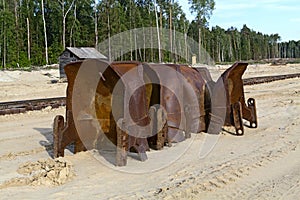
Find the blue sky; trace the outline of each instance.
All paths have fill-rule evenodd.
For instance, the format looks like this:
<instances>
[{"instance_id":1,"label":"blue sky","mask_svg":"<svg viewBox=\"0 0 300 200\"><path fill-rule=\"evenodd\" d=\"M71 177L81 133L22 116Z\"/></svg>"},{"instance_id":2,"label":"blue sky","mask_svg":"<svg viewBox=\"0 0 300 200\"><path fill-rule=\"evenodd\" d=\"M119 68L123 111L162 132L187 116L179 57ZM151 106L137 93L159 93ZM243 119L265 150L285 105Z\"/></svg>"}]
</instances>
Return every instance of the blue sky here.
<instances>
[{"instance_id":1,"label":"blue sky","mask_svg":"<svg viewBox=\"0 0 300 200\"><path fill-rule=\"evenodd\" d=\"M241 29L244 23L251 29L267 34L278 33L281 37L281 41L300 40L300 0L215 0L216 4L215 9L211 18L209 22L210 27L218 25L226 30L232 26ZM192 20L194 18L192 14L190 14L188 2L187 0L178 0L187 14L189 20Z\"/></svg>"}]
</instances>

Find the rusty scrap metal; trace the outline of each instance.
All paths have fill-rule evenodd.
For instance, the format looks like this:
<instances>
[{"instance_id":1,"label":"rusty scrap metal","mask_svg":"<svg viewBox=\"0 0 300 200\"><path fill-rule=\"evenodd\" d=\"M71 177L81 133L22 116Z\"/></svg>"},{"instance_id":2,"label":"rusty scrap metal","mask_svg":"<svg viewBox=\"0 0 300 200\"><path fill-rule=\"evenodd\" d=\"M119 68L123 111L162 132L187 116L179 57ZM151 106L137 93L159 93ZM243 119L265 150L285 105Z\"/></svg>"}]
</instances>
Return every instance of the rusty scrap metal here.
<instances>
[{"instance_id":1,"label":"rusty scrap metal","mask_svg":"<svg viewBox=\"0 0 300 200\"><path fill-rule=\"evenodd\" d=\"M204 89L205 83L198 71L186 65L166 64L165 65L159 64L149 64L150 68L157 72L161 85L160 96L160 103L166 111L167 117L167 126L166 141L169 145L174 142L180 142L190 137L191 133L195 133L203 131L206 129L204 102ZM165 68L166 72L160 71L161 66ZM171 73L173 71L176 73Z\"/></svg>"},{"instance_id":2,"label":"rusty scrap metal","mask_svg":"<svg viewBox=\"0 0 300 200\"><path fill-rule=\"evenodd\" d=\"M97 144L111 142L116 148L115 165L120 166L127 165L127 154L131 151L138 153L140 160L144 162L147 158L146 152L151 148L159 150L166 144L170 145L174 142L180 142L190 137L191 133L197 133L203 131L211 133L219 133L223 125L235 126L237 136L245 133L242 119L248 120L252 129L257 127L255 100L251 98L245 104L242 76L247 67L247 63L236 63L230 68L224 72L217 82L212 81L208 70L204 68L194 69L186 65L164 64L149 64L137 62L115 62L110 64L104 72L100 74L101 78L97 84L97 89L89 98L89 88L82 88L81 92L74 94L74 90L83 85L90 85L86 82L92 83L97 79L83 80L75 88L75 81L78 77L78 73L83 62L68 64L65 68L68 80L66 104L66 123L63 116L57 116L54 120L54 157L64 156L64 150L69 144L74 143L74 153L92 148L97 148ZM148 128L143 132L150 133L150 137L143 137L134 124ZM94 124L96 119L105 135L97 135L97 128ZM133 76L128 79L134 79L133 83L127 83L125 75L130 72ZM124 92L125 88L129 89L132 93L128 101ZM113 95L115 87L120 81L122 89ZM117 116L112 116L112 105L117 111ZM84 133L84 137L90 140L85 142L79 133ZM88 71L85 79L91 77ZM136 89L138 82L141 86ZM97 61L102 65L104 61ZM80 109L76 111L78 104Z\"/></svg>"},{"instance_id":3,"label":"rusty scrap metal","mask_svg":"<svg viewBox=\"0 0 300 200\"><path fill-rule=\"evenodd\" d=\"M74 87L76 78L82 62L78 62L66 66L65 70L68 80L66 107L66 125L62 127L63 116L56 116L54 124L54 157L64 156L64 150L70 143L75 143L75 153L86 149L91 143L95 144L101 140L105 139L103 135L96 137L98 136L94 135L97 131L93 124L93 119L97 119L106 138L114 145L118 148L116 155L116 166L125 166L127 158L127 152L133 151L138 153L141 161L147 160L146 152L149 148L147 138L143 137L137 137L127 132L136 132L132 123L136 123L142 126L148 125L151 119L148 111L151 106L149 101L151 93L147 95L147 87L143 84L145 76L142 65L138 62L117 62L110 64L102 75L103 77L98 83L96 92L94 95L95 102L93 104L95 108L91 108L90 100L86 97L88 93L76 94L80 98L78 103L86 104L86 115L88 119L79 119L76 130L74 116L77 121L81 112L74 112ZM133 122L127 121L124 105L124 95L122 89L116 96L112 96L114 88L119 80L123 85L127 84L122 80L122 76L129 71L133 72L135 76L135 80L141 82L143 86L134 92L130 99L128 107L132 118ZM158 123L165 121L160 109L156 110L152 107ZM78 133L79 131L87 133L84 137L92 138L92 141L84 142ZM116 109L118 112L117 116L112 117L112 105L117 107ZM162 146L161 142L162 133L157 139L156 145ZM152 127L157 125L152 122ZM162 116L157 116L159 112ZM119 121L119 126L116 125ZM153 131L149 129L150 133Z\"/></svg>"},{"instance_id":4,"label":"rusty scrap metal","mask_svg":"<svg viewBox=\"0 0 300 200\"><path fill-rule=\"evenodd\" d=\"M207 131L214 134L218 133L222 130L222 125L227 126L234 126L236 130L236 135L244 135L244 130L243 119L247 120L250 123L249 128L257 128L257 120L255 100L252 98L248 99L247 106L245 101L243 84L242 77L248 65L247 63L237 62L223 73L216 83L213 82L210 76L207 76L207 71L202 69L199 70L200 73L205 74L208 90L210 94L205 96L210 98L211 106L209 116L206 116L209 118L210 130Z\"/></svg>"}]
</instances>

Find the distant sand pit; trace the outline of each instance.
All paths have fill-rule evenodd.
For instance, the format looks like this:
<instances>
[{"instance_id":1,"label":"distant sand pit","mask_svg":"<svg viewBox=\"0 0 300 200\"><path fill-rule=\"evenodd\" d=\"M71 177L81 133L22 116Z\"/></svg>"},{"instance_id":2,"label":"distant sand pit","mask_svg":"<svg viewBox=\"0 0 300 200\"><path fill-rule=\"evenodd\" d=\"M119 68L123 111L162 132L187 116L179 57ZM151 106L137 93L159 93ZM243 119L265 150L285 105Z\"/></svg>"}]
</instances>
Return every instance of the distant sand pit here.
<instances>
[{"instance_id":1,"label":"distant sand pit","mask_svg":"<svg viewBox=\"0 0 300 200\"><path fill-rule=\"evenodd\" d=\"M0 185L0 189L9 187L24 186L28 185L33 186L58 186L64 184L70 180L75 176L72 165L70 162L60 159L44 159L34 162L27 162L19 166L17 172L22 176L20 177L13 178L7 181Z\"/></svg>"}]
</instances>

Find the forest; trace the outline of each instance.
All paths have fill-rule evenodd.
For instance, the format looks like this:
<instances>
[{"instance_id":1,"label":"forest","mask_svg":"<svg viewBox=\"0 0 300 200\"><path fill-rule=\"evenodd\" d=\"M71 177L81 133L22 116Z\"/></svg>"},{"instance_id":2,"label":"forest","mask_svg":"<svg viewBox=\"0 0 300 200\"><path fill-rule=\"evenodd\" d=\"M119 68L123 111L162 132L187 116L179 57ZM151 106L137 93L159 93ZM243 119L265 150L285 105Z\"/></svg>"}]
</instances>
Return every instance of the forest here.
<instances>
[{"instance_id":1,"label":"forest","mask_svg":"<svg viewBox=\"0 0 300 200\"><path fill-rule=\"evenodd\" d=\"M209 20L215 8L215 0L188 0L189 5L195 19L191 21L188 20L182 8L176 0L118 0L114 1L110 0L0 0L0 68L4 69L48 65L58 63L58 57L66 47L95 47L110 59L125 60L136 60L148 62L189 62L186 58L191 57L192 53L200 56L200 49L204 49L216 63L240 61L255 61L278 58L300 58L300 41L281 42L280 34L275 33L270 35L249 29L246 24L242 27L231 27L226 30L218 26L209 28ZM111 39L114 35L134 29L140 30L144 36L144 40L149 40L151 47L153 42L158 43L159 49L137 47L136 40L136 31L129 31L133 35L129 41L125 41L130 47L129 52L122 52L122 44L117 49ZM194 52L188 48L187 37L192 39L199 44L198 52ZM175 55L177 51L182 51L185 57ZM145 33L148 27L154 27L151 32ZM107 41L104 49L100 44ZM146 39L145 34L149 35L149 39Z\"/></svg>"}]
</instances>

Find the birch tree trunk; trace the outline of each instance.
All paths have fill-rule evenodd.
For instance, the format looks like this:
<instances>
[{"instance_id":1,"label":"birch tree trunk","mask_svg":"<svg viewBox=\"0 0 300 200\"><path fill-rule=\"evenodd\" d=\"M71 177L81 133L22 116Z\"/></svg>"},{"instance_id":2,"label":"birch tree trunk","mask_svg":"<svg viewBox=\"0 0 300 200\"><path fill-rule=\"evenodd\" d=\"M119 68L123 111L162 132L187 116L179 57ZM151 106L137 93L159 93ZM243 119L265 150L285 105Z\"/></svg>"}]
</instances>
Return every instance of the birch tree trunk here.
<instances>
[{"instance_id":1,"label":"birch tree trunk","mask_svg":"<svg viewBox=\"0 0 300 200\"><path fill-rule=\"evenodd\" d=\"M146 62L146 37L144 27L143 28L143 37L144 41L143 52L143 62Z\"/></svg>"},{"instance_id":2,"label":"birch tree trunk","mask_svg":"<svg viewBox=\"0 0 300 200\"><path fill-rule=\"evenodd\" d=\"M199 41L199 48L198 46L199 50L199 61L198 62L200 63L202 58L200 57L202 57L201 54L202 53L201 50L201 27L199 27L199 38L198 43Z\"/></svg>"},{"instance_id":3,"label":"birch tree trunk","mask_svg":"<svg viewBox=\"0 0 300 200\"><path fill-rule=\"evenodd\" d=\"M174 33L173 38L174 40L173 45L172 45L174 50L173 50L175 58L174 56L174 59L175 63L177 63L178 58L178 54L177 49L178 51L176 43L176 27L174 24L173 28L174 30L173 31L173 35Z\"/></svg>"},{"instance_id":4,"label":"birch tree trunk","mask_svg":"<svg viewBox=\"0 0 300 200\"><path fill-rule=\"evenodd\" d=\"M62 35L63 49L67 48L66 47L66 41L65 37L66 29L66 18L67 16L74 4L75 0L73 0L71 4L65 14L65 11L64 0L62 1L60 1L61 6L62 10L63 22L62 20L63 26L63 31Z\"/></svg>"},{"instance_id":5,"label":"birch tree trunk","mask_svg":"<svg viewBox=\"0 0 300 200\"><path fill-rule=\"evenodd\" d=\"M186 27L186 23L184 23L184 43L185 55L185 59L188 59L188 51L187 40L187 36L188 28ZM187 62L189 61L187 60L186 60Z\"/></svg>"},{"instance_id":6,"label":"birch tree trunk","mask_svg":"<svg viewBox=\"0 0 300 200\"><path fill-rule=\"evenodd\" d=\"M158 40L158 49L159 63L160 63L162 62L161 49L160 32L159 29L158 17L157 10L157 5L155 0L154 2L155 11L156 19L157 34Z\"/></svg>"},{"instance_id":7,"label":"birch tree trunk","mask_svg":"<svg viewBox=\"0 0 300 200\"><path fill-rule=\"evenodd\" d=\"M130 1L130 14L129 12L130 19L129 17L130 21L130 60L132 61L133 60L133 56L132 43L132 1Z\"/></svg>"},{"instance_id":8,"label":"birch tree trunk","mask_svg":"<svg viewBox=\"0 0 300 200\"><path fill-rule=\"evenodd\" d=\"M112 56L111 52L112 54L111 49L111 40L110 25L110 16L108 12L108 46L109 50L108 48L109 52L108 50L109 56L109 62L111 62L111 54Z\"/></svg>"},{"instance_id":9,"label":"birch tree trunk","mask_svg":"<svg viewBox=\"0 0 300 200\"><path fill-rule=\"evenodd\" d=\"M45 47L45 52L46 60L46 64L47 66L49 62L48 57L48 47L47 36L46 23L45 19L44 4L44 0L41 1L42 5L41 4L42 8L42 13L43 23L44 31Z\"/></svg>"},{"instance_id":10,"label":"birch tree trunk","mask_svg":"<svg viewBox=\"0 0 300 200\"><path fill-rule=\"evenodd\" d=\"M77 19L76 8L76 3L74 6L74 20L71 28L70 35L70 40L69 45L71 48L73 43L74 48L76 46L75 41L76 40L72 41L73 39L73 30Z\"/></svg>"},{"instance_id":11,"label":"birch tree trunk","mask_svg":"<svg viewBox=\"0 0 300 200\"><path fill-rule=\"evenodd\" d=\"M95 0L94 5L95 3L94 8L95 15L94 13L95 30L95 48L98 49L98 20L97 5L97 0Z\"/></svg>"},{"instance_id":12,"label":"birch tree trunk","mask_svg":"<svg viewBox=\"0 0 300 200\"><path fill-rule=\"evenodd\" d=\"M161 63L163 59L164 61L164 55L161 51L161 48L165 47L163 46L164 44L163 29L163 14L162 5L162 1L160 0L160 46L161 46L160 50L160 54L161 58L160 61Z\"/></svg>"},{"instance_id":13,"label":"birch tree trunk","mask_svg":"<svg viewBox=\"0 0 300 200\"><path fill-rule=\"evenodd\" d=\"M174 62L173 53L173 44L172 29L172 0L170 0L169 5L169 19L170 17L169 22L169 34L170 50L170 61L173 62Z\"/></svg>"},{"instance_id":14,"label":"birch tree trunk","mask_svg":"<svg viewBox=\"0 0 300 200\"><path fill-rule=\"evenodd\" d=\"M135 51L135 59L137 62L138 58L138 53L137 42L137 38L136 29L134 29L134 45L135 49L134 47Z\"/></svg>"},{"instance_id":15,"label":"birch tree trunk","mask_svg":"<svg viewBox=\"0 0 300 200\"><path fill-rule=\"evenodd\" d=\"M149 5L148 12L151 23L151 31L150 38L151 36L150 41L151 39L150 44L151 49L150 52L150 61L152 61L153 63L154 58L153 53L154 55L153 50L153 29L152 27L154 26L152 20L151 13L150 9L151 11L151 7L149 3Z\"/></svg>"},{"instance_id":16,"label":"birch tree trunk","mask_svg":"<svg viewBox=\"0 0 300 200\"><path fill-rule=\"evenodd\" d=\"M30 63L31 57L31 50L30 35L30 22L28 16L26 20L27 22L27 48L28 60Z\"/></svg>"},{"instance_id":17,"label":"birch tree trunk","mask_svg":"<svg viewBox=\"0 0 300 200\"><path fill-rule=\"evenodd\" d=\"M29 15L30 17L29 12L29 5L28 1L26 6L27 10L27 16L26 20L27 24L27 51L28 61L31 62L31 42L30 37L31 39L30 34L30 24Z\"/></svg>"},{"instance_id":18,"label":"birch tree trunk","mask_svg":"<svg viewBox=\"0 0 300 200\"><path fill-rule=\"evenodd\" d=\"M15 20L16 28L16 32L17 48L18 46L17 53L17 59L19 63L20 57L20 45L21 41L20 43L19 31L20 31L19 27L18 12L18 4L17 0L14 0L14 8Z\"/></svg>"},{"instance_id":19,"label":"birch tree trunk","mask_svg":"<svg viewBox=\"0 0 300 200\"><path fill-rule=\"evenodd\" d=\"M7 46L6 41L6 22L4 17L3 26L3 67L5 70L6 66L6 50ZM3 10L5 14L5 0L3 0Z\"/></svg>"}]
</instances>

